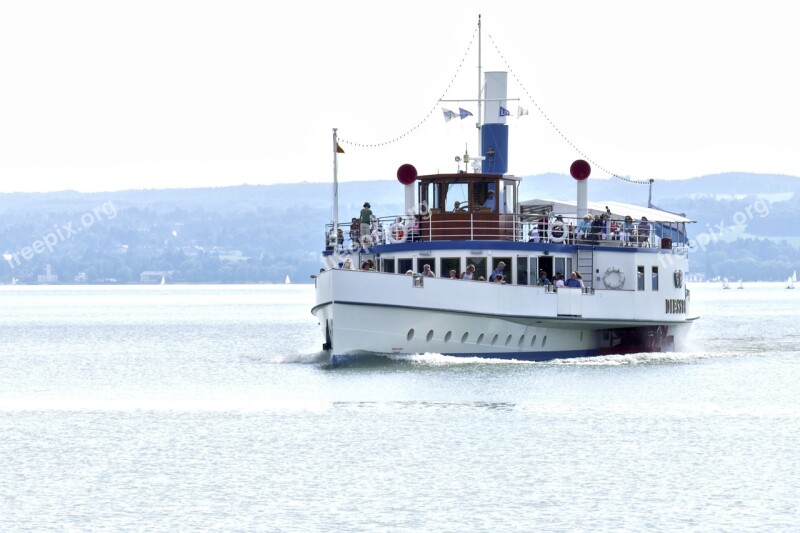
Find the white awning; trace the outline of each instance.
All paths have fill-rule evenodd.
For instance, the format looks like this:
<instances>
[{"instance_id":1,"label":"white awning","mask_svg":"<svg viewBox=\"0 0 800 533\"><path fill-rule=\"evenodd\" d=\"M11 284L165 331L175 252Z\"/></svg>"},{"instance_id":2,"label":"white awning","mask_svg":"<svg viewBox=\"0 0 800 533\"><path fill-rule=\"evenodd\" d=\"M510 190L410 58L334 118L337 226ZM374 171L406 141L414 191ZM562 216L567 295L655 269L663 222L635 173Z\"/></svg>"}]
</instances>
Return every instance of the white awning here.
<instances>
[{"instance_id":1,"label":"white awning","mask_svg":"<svg viewBox=\"0 0 800 533\"><path fill-rule=\"evenodd\" d=\"M658 209L612 201L594 202L589 201L586 205L591 215L606 213L608 208L613 219L623 219L627 216L631 216L634 220L638 220L645 216L648 221L669 223L690 222L695 222L683 216ZM555 214L575 218L577 211L577 203L559 200L539 199L518 202L523 214L530 212L540 212L544 209L551 211Z\"/></svg>"}]
</instances>

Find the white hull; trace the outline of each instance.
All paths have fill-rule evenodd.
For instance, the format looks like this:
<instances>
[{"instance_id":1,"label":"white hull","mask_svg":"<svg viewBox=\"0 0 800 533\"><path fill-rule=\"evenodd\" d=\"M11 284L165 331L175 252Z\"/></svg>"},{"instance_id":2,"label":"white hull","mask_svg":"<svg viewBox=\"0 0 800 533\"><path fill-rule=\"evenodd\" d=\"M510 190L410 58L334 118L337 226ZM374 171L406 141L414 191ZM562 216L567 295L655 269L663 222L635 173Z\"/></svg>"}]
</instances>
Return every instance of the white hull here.
<instances>
[{"instance_id":1,"label":"white hull","mask_svg":"<svg viewBox=\"0 0 800 533\"><path fill-rule=\"evenodd\" d=\"M651 313L635 305L636 291L607 290L584 294L578 289L560 289L557 293L533 286L512 286L436 278L424 280L424 287L414 287L412 276L340 270L331 270L317 276L317 306L312 310L319 320L332 363L365 353L388 354L441 353L446 355L531 360L592 356L611 353L682 350L692 321L683 314L667 315L661 297Z\"/></svg>"}]
</instances>

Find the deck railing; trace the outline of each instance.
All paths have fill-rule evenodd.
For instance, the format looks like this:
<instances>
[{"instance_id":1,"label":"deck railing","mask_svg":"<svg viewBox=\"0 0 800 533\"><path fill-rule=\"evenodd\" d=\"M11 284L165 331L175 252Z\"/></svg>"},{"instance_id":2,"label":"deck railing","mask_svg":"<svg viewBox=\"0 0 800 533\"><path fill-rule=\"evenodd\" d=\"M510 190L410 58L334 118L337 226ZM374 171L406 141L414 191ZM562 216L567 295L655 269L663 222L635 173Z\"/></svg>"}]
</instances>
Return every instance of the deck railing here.
<instances>
[{"instance_id":1,"label":"deck railing","mask_svg":"<svg viewBox=\"0 0 800 533\"><path fill-rule=\"evenodd\" d=\"M332 224L326 224L326 247L331 250L335 244L339 248L370 248L376 244L386 244L405 242L493 240L561 244L576 244L625 247L655 247L684 248L687 242L659 238L658 226L664 234L686 235L678 224L655 221L630 221L608 218L585 227L580 219L565 217L533 220L529 215L466 213L461 214L435 213L428 218L406 216L373 217L369 235L361 235L360 225L340 225L338 238L333 239Z\"/></svg>"}]
</instances>

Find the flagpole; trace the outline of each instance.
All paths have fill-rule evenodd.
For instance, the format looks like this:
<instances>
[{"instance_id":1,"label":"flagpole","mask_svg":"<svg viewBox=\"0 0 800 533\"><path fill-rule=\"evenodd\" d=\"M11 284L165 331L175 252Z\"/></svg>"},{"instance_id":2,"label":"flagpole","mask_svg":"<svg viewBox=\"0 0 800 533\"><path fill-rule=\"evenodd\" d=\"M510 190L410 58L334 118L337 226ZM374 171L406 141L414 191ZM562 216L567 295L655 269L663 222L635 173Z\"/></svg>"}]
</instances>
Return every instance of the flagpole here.
<instances>
[{"instance_id":1,"label":"flagpole","mask_svg":"<svg viewBox=\"0 0 800 533\"><path fill-rule=\"evenodd\" d=\"M338 151L337 128L333 128L333 210L333 220L332 239L334 244L333 247L336 251L336 245L338 242Z\"/></svg>"}]
</instances>

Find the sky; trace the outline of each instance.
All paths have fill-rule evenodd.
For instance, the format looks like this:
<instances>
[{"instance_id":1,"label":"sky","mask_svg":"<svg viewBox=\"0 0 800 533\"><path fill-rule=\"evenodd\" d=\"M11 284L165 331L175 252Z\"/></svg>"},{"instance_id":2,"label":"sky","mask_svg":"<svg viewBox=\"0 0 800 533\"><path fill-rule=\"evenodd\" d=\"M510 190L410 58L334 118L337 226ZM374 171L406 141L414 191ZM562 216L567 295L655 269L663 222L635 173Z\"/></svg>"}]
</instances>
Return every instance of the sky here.
<instances>
[{"instance_id":1,"label":"sky","mask_svg":"<svg viewBox=\"0 0 800 533\"><path fill-rule=\"evenodd\" d=\"M477 19L482 16L481 58L483 70L509 70L509 106L514 116L521 105L529 115L509 117L509 173L521 176L568 171L575 158L591 161L593 178L680 179L731 171L800 176L800 81L795 60L800 43L792 1L609 1L529 2L459 0L394 2L298 0L293 2L180 0L0 0L0 192L73 190L102 191L332 181L333 171L332 128L337 128L345 152L338 157L339 181L394 179L399 165L411 162L421 174L456 170L455 155L478 152L475 119L444 121L441 107L477 110L478 72Z\"/></svg>"}]
</instances>

